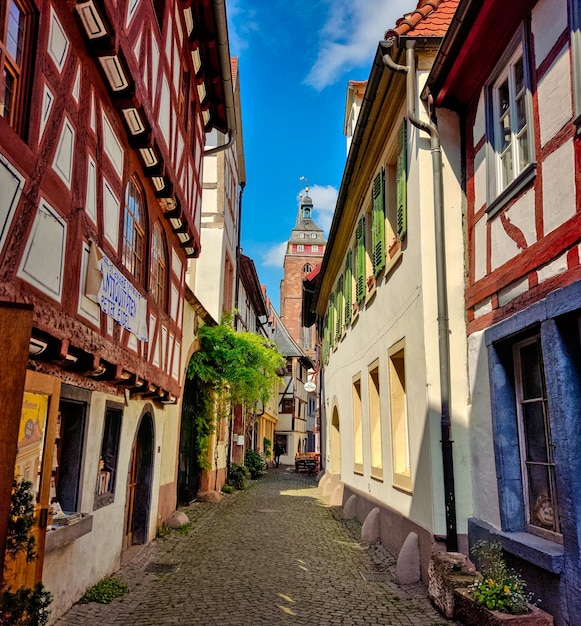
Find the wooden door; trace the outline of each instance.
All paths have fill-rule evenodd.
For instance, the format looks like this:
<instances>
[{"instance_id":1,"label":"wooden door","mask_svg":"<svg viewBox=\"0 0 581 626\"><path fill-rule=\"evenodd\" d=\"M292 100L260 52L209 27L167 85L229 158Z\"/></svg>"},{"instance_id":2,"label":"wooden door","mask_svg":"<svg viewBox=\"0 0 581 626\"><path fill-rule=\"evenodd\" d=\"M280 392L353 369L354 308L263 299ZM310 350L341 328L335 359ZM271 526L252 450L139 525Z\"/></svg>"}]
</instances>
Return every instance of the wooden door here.
<instances>
[{"instance_id":1,"label":"wooden door","mask_svg":"<svg viewBox=\"0 0 581 626\"><path fill-rule=\"evenodd\" d=\"M138 440L136 439L133 446L130 463L128 479L126 510L126 520L124 542L123 549L129 548L133 543L133 517L135 501L135 494L138 476Z\"/></svg>"},{"instance_id":2,"label":"wooden door","mask_svg":"<svg viewBox=\"0 0 581 626\"><path fill-rule=\"evenodd\" d=\"M60 379L27 370L15 469L16 478L31 481L34 494L36 523L31 534L35 538L37 558L27 564L24 555L20 554L13 560L7 556L5 565L4 580L11 588L31 587L37 582L42 580L42 574L51 485L55 439L59 413Z\"/></svg>"}]
</instances>

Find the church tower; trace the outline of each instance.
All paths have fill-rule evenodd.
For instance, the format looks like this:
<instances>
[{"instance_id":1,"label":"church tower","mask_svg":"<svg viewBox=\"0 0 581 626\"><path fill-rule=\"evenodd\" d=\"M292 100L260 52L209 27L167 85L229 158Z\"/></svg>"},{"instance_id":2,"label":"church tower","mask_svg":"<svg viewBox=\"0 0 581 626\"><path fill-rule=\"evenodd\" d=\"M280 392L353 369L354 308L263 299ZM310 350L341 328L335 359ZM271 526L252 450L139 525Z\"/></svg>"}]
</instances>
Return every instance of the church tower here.
<instances>
[{"instance_id":1,"label":"church tower","mask_svg":"<svg viewBox=\"0 0 581 626\"><path fill-rule=\"evenodd\" d=\"M321 262L324 254L326 243L322 230L313 220L313 201L309 196L307 187L305 196L301 199L296 224L291 233L284 260L284 276L281 282L280 299L282 321L295 341L310 358L315 359L315 326L308 328L302 326L302 283L303 277L315 269Z\"/></svg>"}]
</instances>

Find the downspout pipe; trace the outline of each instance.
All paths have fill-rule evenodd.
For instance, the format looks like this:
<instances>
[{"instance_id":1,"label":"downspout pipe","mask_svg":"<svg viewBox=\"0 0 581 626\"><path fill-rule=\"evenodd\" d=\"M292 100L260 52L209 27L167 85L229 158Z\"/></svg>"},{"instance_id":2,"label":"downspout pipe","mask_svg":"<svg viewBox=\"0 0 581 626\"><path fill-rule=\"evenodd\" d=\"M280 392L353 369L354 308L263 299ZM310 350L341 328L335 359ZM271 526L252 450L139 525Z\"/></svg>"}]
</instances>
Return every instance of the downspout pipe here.
<instances>
[{"instance_id":1,"label":"downspout pipe","mask_svg":"<svg viewBox=\"0 0 581 626\"><path fill-rule=\"evenodd\" d=\"M444 208L443 191L442 156L439 133L435 123L421 121L416 113L417 88L416 90L415 40L406 40L406 66L398 65L392 59L389 49L393 46L394 37L380 44L386 52L382 58L385 66L396 73L406 73L407 110L407 118L418 129L429 134L432 159L434 212L435 216L435 242L438 334L441 407L441 435L446 527L446 547L448 551L454 552L458 550L458 542L453 461L453 442L451 438L450 341L445 253Z\"/></svg>"}]
</instances>

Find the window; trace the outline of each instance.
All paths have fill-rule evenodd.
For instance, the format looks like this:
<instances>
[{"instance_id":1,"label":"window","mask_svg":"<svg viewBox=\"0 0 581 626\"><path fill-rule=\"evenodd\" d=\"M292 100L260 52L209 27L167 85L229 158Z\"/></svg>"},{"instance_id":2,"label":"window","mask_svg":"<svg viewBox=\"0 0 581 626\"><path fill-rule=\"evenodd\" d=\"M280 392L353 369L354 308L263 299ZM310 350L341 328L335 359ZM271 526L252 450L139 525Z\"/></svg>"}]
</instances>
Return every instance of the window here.
<instances>
[{"instance_id":1,"label":"window","mask_svg":"<svg viewBox=\"0 0 581 626\"><path fill-rule=\"evenodd\" d=\"M374 178L372 190L372 203L371 234L372 246L371 255L374 275L376 278L385 266L386 253L385 248L385 203L384 199L385 195L384 191L385 187L384 173L383 168Z\"/></svg>"},{"instance_id":2,"label":"window","mask_svg":"<svg viewBox=\"0 0 581 626\"><path fill-rule=\"evenodd\" d=\"M122 410L119 409L107 408L105 415L104 425L95 496L95 508L98 508L113 501L115 490L121 428Z\"/></svg>"},{"instance_id":3,"label":"window","mask_svg":"<svg viewBox=\"0 0 581 626\"><path fill-rule=\"evenodd\" d=\"M0 115L5 118L13 129L21 135L24 128L28 99L26 95L28 81L27 68L30 63L31 53L30 46L32 42L31 32L32 12L26 4L20 0L8 0L0 4L0 65L1 69L0 84Z\"/></svg>"},{"instance_id":4,"label":"window","mask_svg":"<svg viewBox=\"0 0 581 626\"><path fill-rule=\"evenodd\" d=\"M136 180L132 178L127 185L126 189L125 198L122 248L122 260L123 264L139 283L143 283L144 273L144 247L145 235L144 220L145 214L143 196Z\"/></svg>"},{"instance_id":5,"label":"window","mask_svg":"<svg viewBox=\"0 0 581 626\"><path fill-rule=\"evenodd\" d=\"M396 173L395 183L396 189L396 233L398 241L403 241L407 233L407 120L404 118L398 134Z\"/></svg>"},{"instance_id":6,"label":"window","mask_svg":"<svg viewBox=\"0 0 581 626\"><path fill-rule=\"evenodd\" d=\"M556 485L550 417L548 411L544 369L540 337L536 336L516 344L513 348L515 379L515 388L519 441L526 519L529 531L541 535L547 532L560 533L559 510Z\"/></svg>"},{"instance_id":7,"label":"window","mask_svg":"<svg viewBox=\"0 0 581 626\"><path fill-rule=\"evenodd\" d=\"M362 216L359 220L356 228L355 243L355 274L356 296L356 300L359 305L365 298L366 272L366 260L365 237L365 216Z\"/></svg>"},{"instance_id":8,"label":"window","mask_svg":"<svg viewBox=\"0 0 581 626\"><path fill-rule=\"evenodd\" d=\"M302 232L299 234L299 238L301 239L305 239L305 234L306 233Z\"/></svg>"},{"instance_id":9,"label":"window","mask_svg":"<svg viewBox=\"0 0 581 626\"><path fill-rule=\"evenodd\" d=\"M409 429L407 413L406 379L405 374L405 349L403 340L390 349L389 354L390 411L391 417L393 486L406 491L412 490L409 446Z\"/></svg>"},{"instance_id":10,"label":"window","mask_svg":"<svg viewBox=\"0 0 581 626\"><path fill-rule=\"evenodd\" d=\"M343 328L343 322L342 318L343 314L343 275L341 275L338 280L337 284L336 303L336 322L335 333L336 341L339 341L341 339Z\"/></svg>"},{"instance_id":11,"label":"window","mask_svg":"<svg viewBox=\"0 0 581 626\"><path fill-rule=\"evenodd\" d=\"M522 34L520 34L517 43L511 48L512 52L510 57L501 61L500 68L489 87L491 118L491 127L489 132L494 150L494 187L490 189L490 201L495 198L523 173L532 160L532 144L533 136L531 126L530 84L528 78L529 71L523 49Z\"/></svg>"},{"instance_id":12,"label":"window","mask_svg":"<svg viewBox=\"0 0 581 626\"><path fill-rule=\"evenodd\" d=\"M312 266L309 264L305 264L302 269L302 274L304 275L309 274L312 270Z\"/></svg>"},{"instance_id":13,"label":"window","mask_svg":"<svg viewBox=\"0 0 581 626\"><path fill-rule=\"evenodd\" d=\"M297 251L299 252L303 252L304 250L304 245L302 244L298 244L297 247Z\"/></svg>"},{"instance_id":14,"label":"window","mask_svg":"<svg viewBox=\"0 0 581 626\"><path fill-rule=\"evenodd\" d=\"M380 406L380 393L379 370L377 363L369 368L368 381L369 407L371 460L371 477L382 480L383 476L382 439L381 411Z\"/></svg>"},{"instance_id":15,"label":"window","mask_svg":"<svg viewBox=\"0 0 581 626\"><path fill-rule=\"evenodd\" d=\"M284 413L288 413L293 414L294 412L294 400L293 396L288 398L284 398L282 399L281 408L281 412Z\"/></svg>"},{"instance_id":16,"label":"window","mask_svg":"<svg viewBox=\"0 0 581 626\"><path fill-rule=\"evenodd\" d=\"M53 472L51 482L51 503L58 503L65 514L78 511L78 500L80 484L81 466L83 455L83 445L85 426L86 404L75 400L61 399L59 407L59 415L57 425L55 445L55 458L53 462Z\"/></svg>"},{"instance_id":17,"label":"window","mask_svg":"<svg viewBox=\"0 0 581 626\"><path fill-rule=\"evenodd\" d=\"M352 282L353 278L352 267L352 250L348 250L346 257L345 264L344 299L344 310L345 324L349 325L352 318Z\"/></svg>"},{"instance_id":18,"label":"window","mask_svg":"<svg viewBox=\"0 0 581 626\"><path fill-rule=\"evenodd\" d=\"M166 303L167 265L167 259L162 231L159 223L156 223L153 228L151 248L150 287L150 291L153 298L160 307L165 309Z\"/></svg>"},{"instance_id":19,"label":"window","mask_svg":"<svg viewBox=\"0 0 581 626\"><path fill-rule=\"evenodd\" d=\"M302 338L301 347L305 350L309 351L313 349L313 337L314 329L311 327L301 327L301 332Z\"/></svg>"},{"instance_id":20,"label":"window","mask_svg":"<svg viewBox=\"0 0 581 626\"><path fill-rule=\"evenodd\" d=\"M311 239L317 239L317 234L315 233L311 233Z\"/></svg>"},{"instance_id":21,"label":"window","mask_svg":"<svg viewBox=\"0 0 581 626\"><path fill-rule=\"evenodd\" d=\"M226 255L225 261L224 274L223 302L222 307L224 311L229 312L232 310L233 305L234 279L234 268L229 256Z\"/></svg>"},{"instance_id":22,"label":"window","mask_svg":"<svg viewBox=\"0 0 581 626\"><path fill-rule=\"evenodd\" d=\"M311 249L313 253L314 252L318 252L319 250L319 246L317 245L312 245Z\"/></svg>"},{"instance_id":23,"label":"window","mask_svg":"<svg viewBox=\"0 0 581 626\"><path fill-rule=\"evenodd\" d=\"M329 344L332 348L335 344L335 322L336 316L335 299L335 295L331 294L329 301L328 314L328 324Z\"/></svg>"},{"instance_id":24,"label":"window","mask_svg":"<svg viewBox=\"0 0 581 626\"><path fill-rule=\"evenodd\" d=\"M353 380L352 387L353 421L353 435L354 473L363 474L363 445L362 422L362 411L361 384L360 375Z\"/></svg>"}]
</instances>

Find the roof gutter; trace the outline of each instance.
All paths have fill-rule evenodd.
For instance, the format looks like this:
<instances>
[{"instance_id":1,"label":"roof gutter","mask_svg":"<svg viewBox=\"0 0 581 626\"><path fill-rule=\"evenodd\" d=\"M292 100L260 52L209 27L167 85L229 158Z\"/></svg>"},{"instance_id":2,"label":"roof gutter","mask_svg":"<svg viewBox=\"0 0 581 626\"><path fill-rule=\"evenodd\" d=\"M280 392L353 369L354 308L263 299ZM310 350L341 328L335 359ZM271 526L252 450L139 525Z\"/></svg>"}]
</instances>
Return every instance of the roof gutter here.
<instances>
[{"instance_id":1,"label":"roof gutter","mask_svg":"<svg viewBox=\"0 0 581 626\"><path fill-rule=\"evenodd\" d=\"M451 436L450 401L450 353L448 305L445 248L443 187L441 144L438 129L434 123L421 121L416 113L416 88L415 41L411 39L406 41L406 66L394 63L390 53L395 37L379 43L385 51L383 62L391 71L406 74L407 106L407 117L415 127L429 134L432 159L434 211L435 217L435 239L437 306L441 406L441 436L446 526L446 546L448 551L454 552L458 550L458 545L452 441Z\"/></svg>"},{"instance_id":2,"label":"roof gutter","mask_svg":"<svg viewBox=\"0 0 581 626\"><path fill-rule=\"evenodd\" d=\"M217 43L220 66L220 76L224 89L224 97L228 130L228 140L225 144L204 150L204 156L209 156L225 150L233 144L236 138L237 130L235 111L234 92L233 86L226 11L225 0L212 0L212 4L217 28Z\"/></svg>"}]
</instances>

